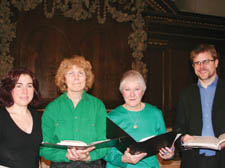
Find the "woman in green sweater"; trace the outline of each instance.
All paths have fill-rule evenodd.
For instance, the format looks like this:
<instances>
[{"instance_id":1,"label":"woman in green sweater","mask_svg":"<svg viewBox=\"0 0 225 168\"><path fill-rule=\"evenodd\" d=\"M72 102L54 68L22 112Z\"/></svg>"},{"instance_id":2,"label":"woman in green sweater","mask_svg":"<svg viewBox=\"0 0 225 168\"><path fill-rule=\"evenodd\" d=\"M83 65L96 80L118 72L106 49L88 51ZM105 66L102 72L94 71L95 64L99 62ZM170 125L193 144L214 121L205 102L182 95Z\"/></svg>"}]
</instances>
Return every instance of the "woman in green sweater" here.
<instances>
[{"instance_id":1,"label":"woman in green sweater","mask_svg":"<svg viewBox=\"0 0 225 168\"><path fill-rule=\"evenodd\" d=\"M80 56L76 56L69 59L64 59L61 63L57 71L56 78L56 84L63 93L63 94L49 104L47 106L42 116L42 120L43 142L56 143L65 140L70 140L83 141L88 144L95 141L106 139L106 110L102 101L91 95L86 92L92 85L94 78L91 65L89 61L85 60L85 58ZM75 148L65 149L61 149L46 147L42 147L40 153L44 158L51 161L51 168L62 168L60 167L73 168L79 167L86 168L101 168L101 163L99 159L103 158L107 152L106 149L95 149L91 147L84 150L79 150Z\"/></svg>"},{"instance_id":2,"label":"woman in green sweater","mask_svg":"<svg viewBox=\"0 0 225 168\"><path fill-rule=\"evenodd\" d=\"M161 111L157 108L147 103L141 101L143 96L146 89L146 85L144 80L141 74L134 70L130 70L124 74L122 79L120 83L120 92L121 92L125 102L124 104L119 106L108 114L108 118L109 118L137 141L150 136L162 134L166 132L165 124L163 118ZM111 149L104 159L107 161L106 168L159 168L159 164L156 155L149 157L144 157L148 154L142 153L132 155L129 151L129 147L123 154L117 148L111 148ZM164 159L171 158L174 154L173 150L167 147L161 149L159 155Z\"/></svg>"}]
</instances>

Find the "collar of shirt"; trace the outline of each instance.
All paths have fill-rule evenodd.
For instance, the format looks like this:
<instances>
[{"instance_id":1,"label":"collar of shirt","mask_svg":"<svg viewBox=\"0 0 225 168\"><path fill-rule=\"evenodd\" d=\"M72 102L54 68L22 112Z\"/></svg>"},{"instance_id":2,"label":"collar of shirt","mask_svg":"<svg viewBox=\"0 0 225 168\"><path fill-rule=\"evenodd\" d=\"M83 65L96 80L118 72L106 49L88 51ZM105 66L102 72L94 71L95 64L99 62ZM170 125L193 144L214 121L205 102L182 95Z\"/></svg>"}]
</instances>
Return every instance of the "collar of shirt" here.
<instances>
[{"instance_id":1,"label":"collar of shirt","mask_svg":"<svg viewBox=\"0 0 225 168\"><path fill-rule=\"evenodd\" d=\"M215 80L207 87L216 87L217 85L218 80L218 76L216 76ZM198 83L197 84L199 88L203 88L199 80L198 79Z\"/></svg>"},{"instance_id":2,"label":"collar of shirt","mask_svg":"<svg viewBox=\"0 0 225 168\"><path fill-rule=\"evenodd\" d=\"M86 91L83 91L81 100L79 101L87 100L88 96L87 98L87 94ZM63 96L65 99L69 99L70 101L70 99L67 94L67 92L65 92L64 91Z\"/></svg>"}]
</instances>

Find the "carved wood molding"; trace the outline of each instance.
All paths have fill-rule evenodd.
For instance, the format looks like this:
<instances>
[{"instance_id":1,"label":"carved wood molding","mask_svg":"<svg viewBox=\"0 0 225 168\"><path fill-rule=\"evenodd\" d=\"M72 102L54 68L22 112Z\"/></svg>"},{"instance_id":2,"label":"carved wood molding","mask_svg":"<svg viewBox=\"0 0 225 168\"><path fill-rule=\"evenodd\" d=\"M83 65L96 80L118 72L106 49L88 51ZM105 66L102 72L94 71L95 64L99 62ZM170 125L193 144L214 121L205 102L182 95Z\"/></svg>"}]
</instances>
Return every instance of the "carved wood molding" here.
<instances>
[{"instance_id":1,"label":"carved wood molding","mask_svg":"<svg viewBox=\"0 0 225 168\"><path fill-rule=\"evenodd\" d=\"M190 27L207 29L211 29L216 30L225 31L225 21L224 23L225 18L221 17L206 15L192 13L184 12L179 11L174 2L170 0L146 0L147 5L144 10L143 15L148 23L157 23L169 25L175 25L185 27Z\"/></svg>"},{"instance_id":2,"label":"carved wood molding","mask_svg":"<svg viewBox=\"0 0 225 168\"><path fill-rule=\"evenodd\" d=\"M177 15L178 10L177 9L174 3L170 1L166 0L146 0L146 3L148 7L147 8L151 7L153 10L158 12L165 13L172 13L173 15Z\"/></svg>"},{"instance_id":3,"label":"carved wood molding","mask_svg":"<svg viewBox=\"0 0 225 168\"><path fill-rule=\"evenodd\" d=\"M150 16L145 16L145 19L150 23L157 23L170 25L174 25L186 27L201 28L207 29L220 30L225 31L225 24L221 22L217 21L218 22L213 22L213 17L212 20L208 19L204 19L199 17L182 17L184 18L178 17L164 16L160 16L152 15Z\"/></svg>"},{"instance_id":4,"label":"carved wood molding","mask_svg":"<svg viewBox=\"0 0 225 168\"><path fill-rule=\"evenodd\" d=\"M154 39L150 38L148 42L149 45L154 46L167 46L168 44L168 40L166 40Z\"/></svg>"}]
</instances>

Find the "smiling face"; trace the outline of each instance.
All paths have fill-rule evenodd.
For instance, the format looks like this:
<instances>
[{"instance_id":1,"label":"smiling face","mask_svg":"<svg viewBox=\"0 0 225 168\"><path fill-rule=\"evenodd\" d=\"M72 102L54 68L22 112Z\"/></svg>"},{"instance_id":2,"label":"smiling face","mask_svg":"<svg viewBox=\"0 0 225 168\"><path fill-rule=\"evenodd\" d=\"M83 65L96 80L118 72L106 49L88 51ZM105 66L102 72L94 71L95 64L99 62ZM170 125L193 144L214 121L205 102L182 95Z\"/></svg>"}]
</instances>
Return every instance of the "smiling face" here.
<instances>
[{"instance_id":1,"label":"smiling face","mask_svg":"<svg viewBox=\"0 0 225 168\"><path fill-rule=\"evenodd\" d=\"M13 98L14 104L15 105L22 106L26 106L32 101L34 94L34 90L32 78L29 75L25 74L21 74L18 80L15 85L15 86L11 92Z\"/></svg>"},{"instance_id":2,"label":"smiling face","mask_svg":"<svg viewBox=\"0 0 225 168\"><path fill-rule=\"evenodd\" d=\"M208 84L212 82L215 78L217 74L216 71L217 66L218 68L218 59L214 59L211 54L210 52L202 52L204 53L200 53L193 58L193 66L195 73L198 77L201 83L205 83ZM199 64L194 64L198 62L202 62ZM211 61L206 61L206 60L210 60ZM205 65L204 63L205 61Z\"/></svg>"},{"instance_id":3,"label":"smiling face","mask_svg":"<svg viewBox=\"0 0 225 168\"><path fill-rule=\"evenodd\" d=\"M72 92L78 92L82 93L85 87L86 81L86 75L83 69L84 68L80 68L74 65L65 75L65 81L67 88L67 92L71 93Z\"/></svg>"},{"instance_id":4,"label":"smiling face","mask_svg":"<svg viewBox=\"0 0 225 168\"><path fill-rule=\"evenodd\" d=\"M140 106L141 101L144 94L143 88L142 87L140 83L137 79L133 78L127 78L125 82L122 89L122 95L124 99L126 106L128 106L128 107L133 109L135 108L139 108Z\"/></svg>"}]
</instances>

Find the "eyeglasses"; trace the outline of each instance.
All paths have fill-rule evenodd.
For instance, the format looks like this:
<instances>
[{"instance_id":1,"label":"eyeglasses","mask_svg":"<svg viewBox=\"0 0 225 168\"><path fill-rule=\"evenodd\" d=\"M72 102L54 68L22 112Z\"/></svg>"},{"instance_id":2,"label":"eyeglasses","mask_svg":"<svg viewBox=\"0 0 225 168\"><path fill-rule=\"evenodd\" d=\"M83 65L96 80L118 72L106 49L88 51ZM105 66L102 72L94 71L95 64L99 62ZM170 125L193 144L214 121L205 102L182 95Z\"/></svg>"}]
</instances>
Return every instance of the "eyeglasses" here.
<instances>
[{"instance_id":1,"label":"eyeglasses","mask_svg":"<svg viewBox=\"0 0 225 168\"><path fill-rule=\"evenodd\" d=\"M205 59L207 60L193 62L193 66L200 66L201 64L206 65L208 65L211 61L215 61L215 59L209 60L211 59Z\"/></svg>"}]
</instances>

